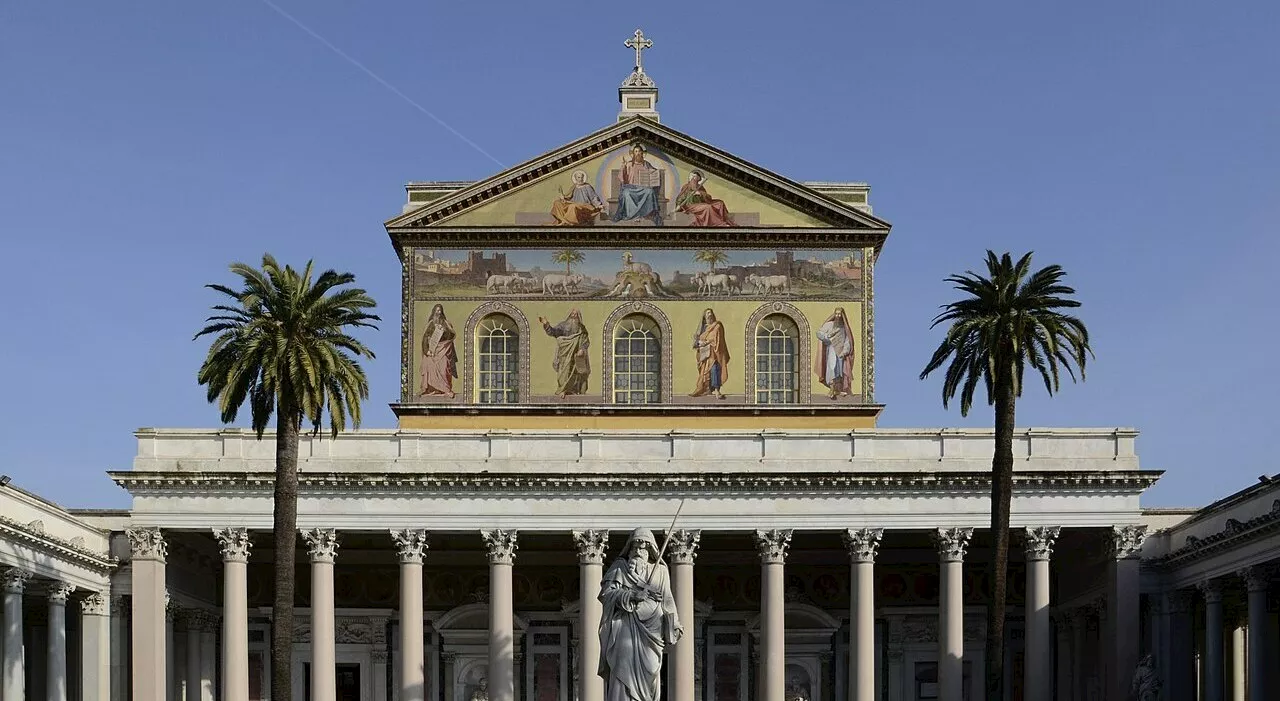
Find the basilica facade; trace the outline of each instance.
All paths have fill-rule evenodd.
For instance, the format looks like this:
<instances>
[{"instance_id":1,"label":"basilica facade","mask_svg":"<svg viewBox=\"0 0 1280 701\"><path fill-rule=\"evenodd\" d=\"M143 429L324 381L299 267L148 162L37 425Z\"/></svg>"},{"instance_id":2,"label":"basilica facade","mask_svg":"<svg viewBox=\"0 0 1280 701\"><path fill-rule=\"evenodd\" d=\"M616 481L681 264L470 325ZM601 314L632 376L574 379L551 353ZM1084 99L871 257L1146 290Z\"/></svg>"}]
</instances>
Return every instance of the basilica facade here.
<instances>
[{"instance_id":1,"label":"basilica facade","mask_svg":"<svg viewBox=\"0 0 1280 701\"><path fill-rule=\"evenodd\" d=\"M401 370L398 428L301 439L297 613L292 674L296 698L336 701L605 701L600 665L601 577L633 528L649 528L662 540L683 636L666 651L661 694L672 701L957 701L982 699L992 431L879 428L875 372L875 268L891 227L874 213L866 183L796 182L662 124L642 53L652 42L635 33L635 66L620 88L617 122L480 182L410 182L402 212L384 224L402 269ZM128 511L67 510L9 484L0 486L0 563L4 578L2 700L260 701L269 698L274 445L242 429L139 429L134 464L109 474L133 499ZM1280 556L1280 482L1265 481L1201 510L1142 509L1141 496L1161 475L1139 465L1135 431L1126 427L1018 430L1004 686L1008 700L1120 701L1163 682L1153 699L1266 699L1280 693L1280 656L1271 562Z\"/></svg>"}]
</instances>

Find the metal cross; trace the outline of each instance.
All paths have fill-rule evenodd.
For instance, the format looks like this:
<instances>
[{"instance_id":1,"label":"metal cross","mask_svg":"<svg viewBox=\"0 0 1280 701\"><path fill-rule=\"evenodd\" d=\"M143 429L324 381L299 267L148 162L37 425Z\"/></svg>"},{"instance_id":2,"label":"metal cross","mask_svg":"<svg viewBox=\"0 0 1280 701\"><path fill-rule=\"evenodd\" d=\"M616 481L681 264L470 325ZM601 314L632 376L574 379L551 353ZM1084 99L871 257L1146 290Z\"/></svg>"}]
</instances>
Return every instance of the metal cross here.
<instances>
[{"instance_id":1,"label":"metal cross","mask_svg":"<svg viewBox=\"0 0 1280 701\"><path fill-rule=\"evenodd\" d=\"M645 38L641 30L637 29L632 38L625 41L624 45L635 50L635 69L637 73L644 74L642 63L642 51L653 46L653 42L649 39Z\"/></svg>"}]
</instances>

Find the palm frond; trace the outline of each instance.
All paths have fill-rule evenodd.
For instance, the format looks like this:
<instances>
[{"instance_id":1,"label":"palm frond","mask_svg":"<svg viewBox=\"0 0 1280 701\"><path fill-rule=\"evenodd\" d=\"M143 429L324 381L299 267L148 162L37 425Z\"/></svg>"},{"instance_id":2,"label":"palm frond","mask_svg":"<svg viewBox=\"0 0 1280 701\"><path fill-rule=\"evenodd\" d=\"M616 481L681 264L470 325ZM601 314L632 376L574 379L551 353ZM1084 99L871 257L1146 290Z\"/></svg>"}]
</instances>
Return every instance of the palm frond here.
<instances>
[{"instance_id":1,"label":"palm frond","mask_svg":"<svg viewBox=\"0 0 1280 701\"><path fill-rule=\"evenodd\" d=\"M310 260L300 269L281 265L268 253L258 268L237 261L228 268L241 281L239 290L219 283L206 286L232 301L211 306L212 313L195 337L214 336L204 362L197 373L197 382L206 388L208 402L217 403L222 421L231 424L247 401L253 428L261 435L282 406L298 410L303 420L319 428L327 412L331 430L336 434L349 424L359 426L360 402L368 397L368 382L362 367L353 358L374 358L373 351L349 333L356 328L376 328L381 318L371 312L377 305L364 289L352 287L356 277L349 273L327 269L316 275L314 264Z\"/></svg>"},{"instance_id":2,"label":"palm frond","mask_svg":"<svg viewBox=\"0 0 1280 701\"><path fill-rule=\"evenodd\" d=\"M1073 380L1083 379L1088 359L1093 356L1087 329L1081 320L1062 311L1081 307L1081 303L1071 297L1076 291L1062 282L1067 272L1058 264L1032 271L1032 252L1015 259L1007 252L999 255L988 249L985 259L986 275L968 271L945 278L962 295L955 301L943 304L930 327L947 326L947 332L920 374L920 380L945 367L942 389L944 408L960 393L962 416L968 413L979 384L986 387L988 404L993 403L996 383L1007 383L1019 397L1027 369L1040 376L1049 395L1058 392L1063 372Z\"/></svg>"}]
</instances>

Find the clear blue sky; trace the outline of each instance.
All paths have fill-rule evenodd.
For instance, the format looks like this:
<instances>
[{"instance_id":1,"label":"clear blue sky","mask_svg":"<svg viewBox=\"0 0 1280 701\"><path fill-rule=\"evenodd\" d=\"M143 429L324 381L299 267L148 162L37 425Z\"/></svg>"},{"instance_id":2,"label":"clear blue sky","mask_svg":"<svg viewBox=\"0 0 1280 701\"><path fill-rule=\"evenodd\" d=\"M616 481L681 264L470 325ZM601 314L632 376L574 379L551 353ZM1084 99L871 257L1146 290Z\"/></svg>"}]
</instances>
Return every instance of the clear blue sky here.
<instances>
[{"instance_id":1,"label":"clear blue sky","mask_svg":"<svg viewBox=\"0 0 1280 701\"><path fill-rule=\"evenodd\" d=\"M643 3L470 2L275 0L286 11L504 163L512 165L611 123L632 56L621 44L639 24L656 43L645 60L660 87L663 122L795 180L868 180L875 211L895 225L877 270L877 388L885 426L989 426L985 405L966 418L940 407L938 382L915 379L939 337L928 326L937 305L953 297L944 276L979 264L984 249L1036 251L1037 263L1062 263L1079 291L1098 355L1085 384L1068 386L1053 401L1032 386L1018 407L1022 426L1137 426L1143 466L1167 471L1147 505L1199 505L1248 485L1278 465L1276 261L1280 194L1280 2L1017 2ZM103 471L130 467L137 426L217 426L217 415L193 380L206 346L190 339L215 297L202 284L227 280L226 263L268 252L352 271L383 304L366 426L391 427L398 382L399 266L380 222L399 212L406 180L481 179L499 166L259 0L215 2L47 2L0 3L0 231L6 268L0 287L12 310L0 348L4 398L0 405L0 469L19 485L75 507L128 504Z\"/></svg>"}]
</instances>

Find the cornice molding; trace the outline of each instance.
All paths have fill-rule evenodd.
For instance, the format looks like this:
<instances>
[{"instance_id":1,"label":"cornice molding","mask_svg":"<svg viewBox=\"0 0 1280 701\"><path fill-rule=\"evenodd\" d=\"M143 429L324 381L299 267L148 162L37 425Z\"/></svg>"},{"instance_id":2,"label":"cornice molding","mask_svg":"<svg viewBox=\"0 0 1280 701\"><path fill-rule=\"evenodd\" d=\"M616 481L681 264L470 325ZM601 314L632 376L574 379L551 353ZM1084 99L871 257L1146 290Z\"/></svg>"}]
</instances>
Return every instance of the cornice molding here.
<instances>
[{"instance_id":1,"label":"cornice molding","mask_svg":"<svg viewBox=\"0 0 1280 701\"><path fill-rule=\"evenodd\" d=\"M1144 559L1143 565L1163 569L1173 568L1208 558L1233 549L1238 546L1260 537L1280 532L1280 499L1276 499L1268 512L1243 522L1233 519L1228 519L1223 530L1215 534L1202 538L1188 536L1185 545L1159 557Z\"/></svg>"},{"instance_id":2,"label":"cornice molding","mask_svg":"<svg viewBox=\"0 0 1280 701\"><path fill-rule=\"evenodd\" d=\"M879 251L887 235L887 230L850 230L815 227L704 227L700 228L667 226L659 227L624 226L579 228L543 226L459 227L442 226L393 232L398 254L414 248L484 246L491 249L499 240L504 248L575 246L580 247L625 247L637 249L669 249L674 247L713 246L744 248L767 248L777 246L808 249L869 247ZM601 236L607 231L607 240Z\"/></svg>"},{"instance_id":3,"label":"cornice molding","mask_svg":"<svg viewBox=\"0 0 1280 701\"><path fill-rule=\"evenodd\" d=\"M24 524L4 516L0 516L0 538L16 542L68 562L85 567L99 574L105 574L118 567L118 560L110 555L89 550L83 544L51 535L37 527Z\"/></svg>"},{"instance_id":4,"label":"cornice molding","mask_svg":"<svg viewBox=\"0 0 1280 701\"><path fill-rule=\"evenodd\" d=\"M949 472L803 473L771 472L741 473L728 472L631 474L407 472L403 473L300 473L299 488L310 493L370 493L409 492L423 496L556 496L606 493L611 495L684 493L755 496L762 494L794 496L898 492L903 493L978 492L990 490L990 474ZM162 472L110 472L115 483L135 494L151 493L266 492L274 488L274 472ZM1013 475L1016 491L1071 491L1126 493L1143 490L1155 483L1161 473L1148 471L1080 472L1035 471Z\"/></svg>"}]
</instances>

